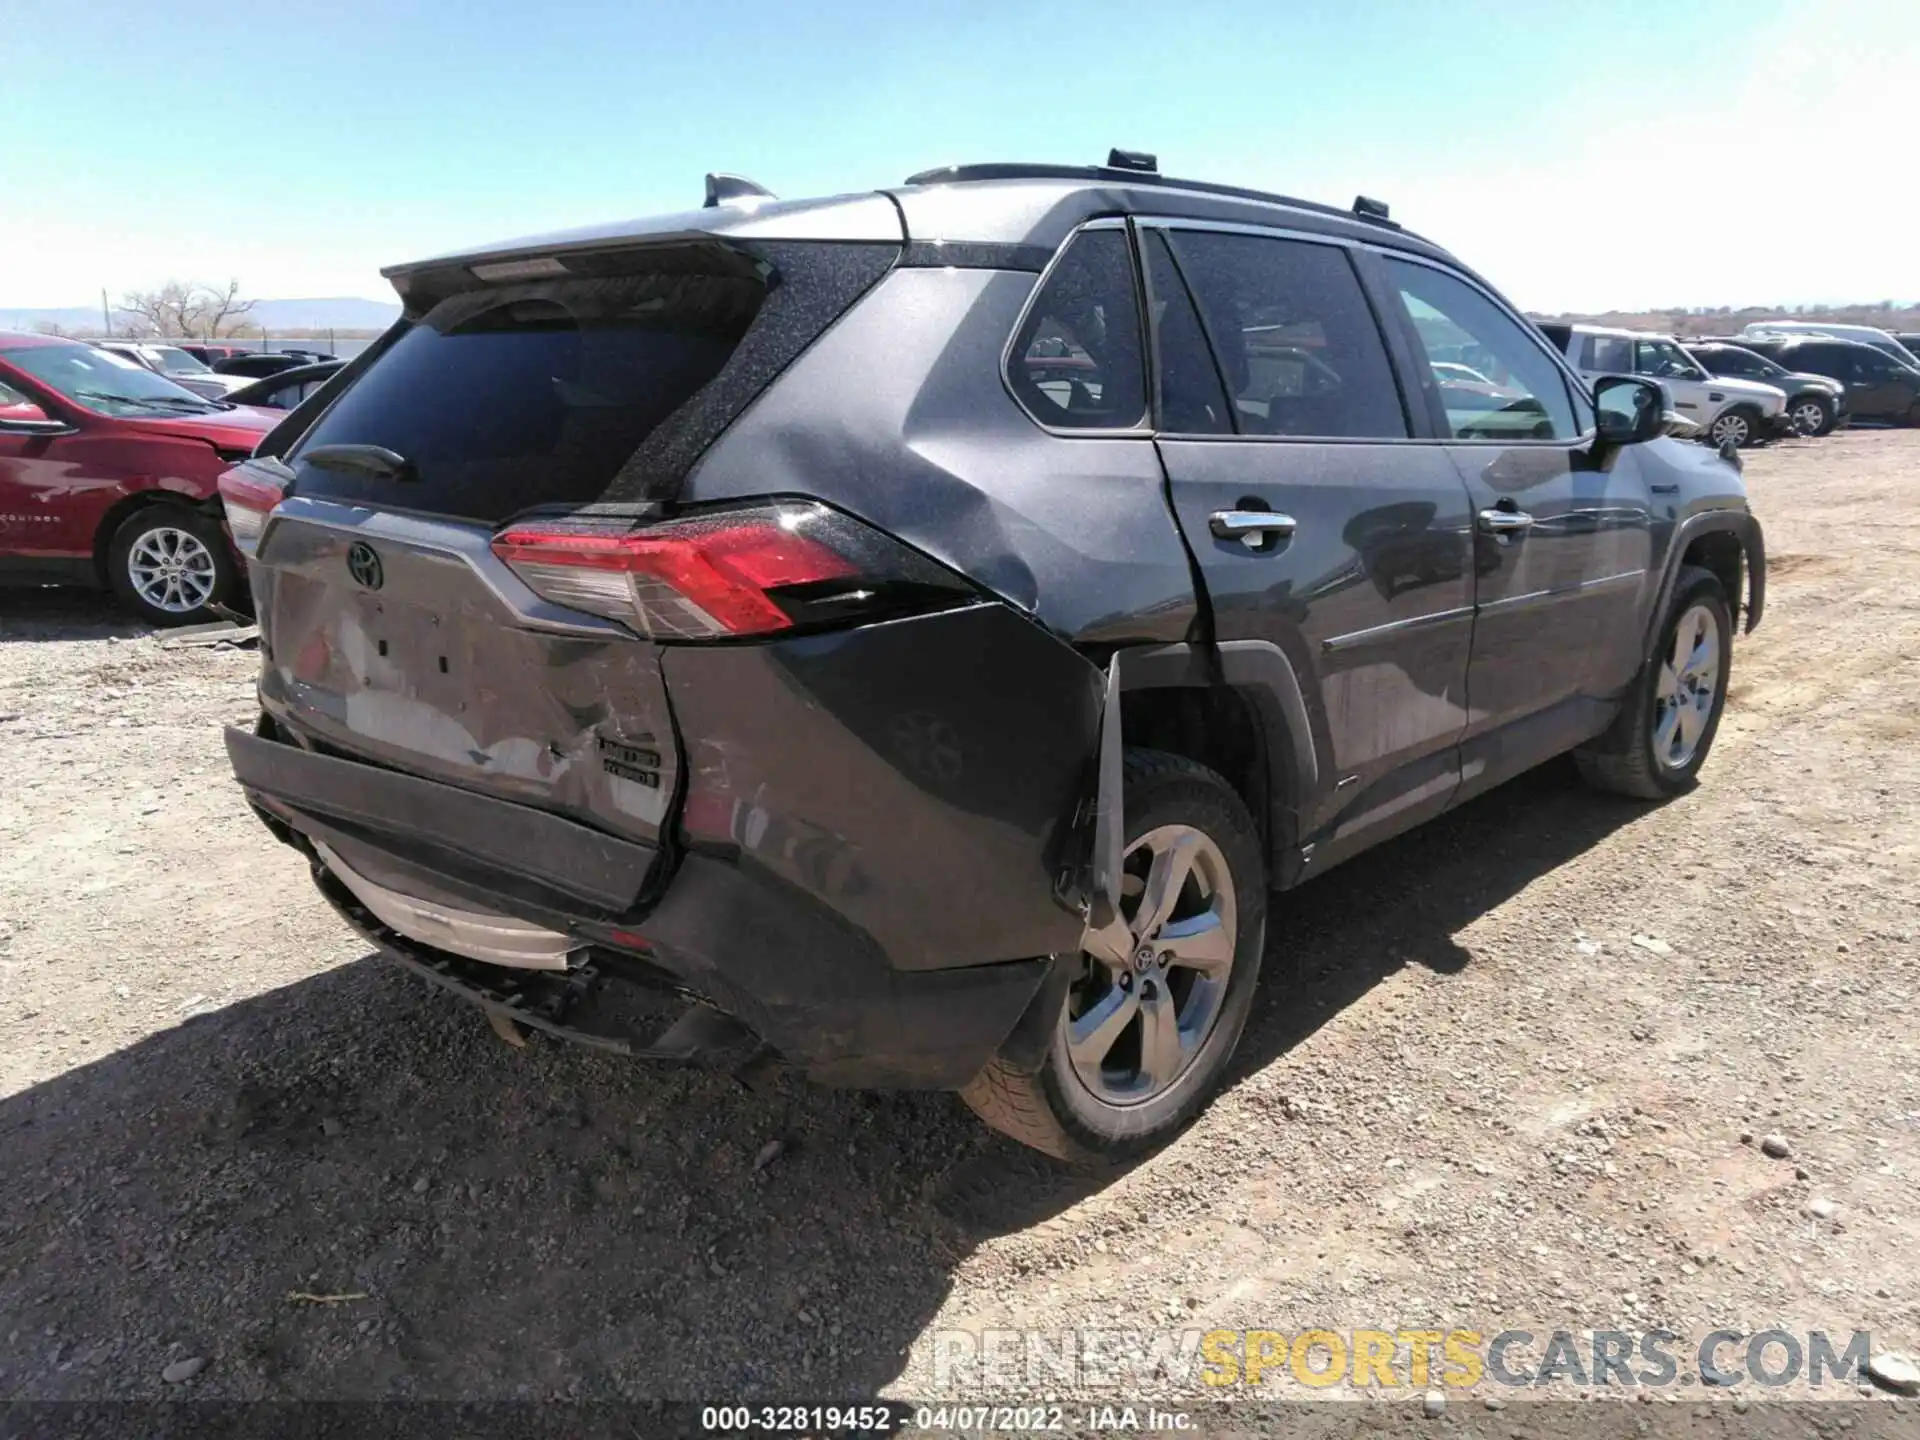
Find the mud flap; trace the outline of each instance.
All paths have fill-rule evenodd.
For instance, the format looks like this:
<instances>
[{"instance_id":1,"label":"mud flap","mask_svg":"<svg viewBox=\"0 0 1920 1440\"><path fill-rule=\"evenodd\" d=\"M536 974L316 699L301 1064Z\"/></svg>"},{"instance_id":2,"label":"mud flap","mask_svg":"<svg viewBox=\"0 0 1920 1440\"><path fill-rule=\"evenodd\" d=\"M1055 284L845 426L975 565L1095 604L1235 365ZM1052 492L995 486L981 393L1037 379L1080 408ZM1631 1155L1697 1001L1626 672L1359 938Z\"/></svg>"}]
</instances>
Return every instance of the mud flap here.
<instances>
[{"instance_id":1,"label":"mud flap","mask_svg":"<svg viewBox=\"0 0 1920 1440\"><path fill-rule=\"evenodd\" d=\"M1116 651L1108 663L1099 743L1088 915L1089 929L1102 930L1120 917L1122 859L1124 852L1124 778L1121 703L1121 653Z\"/></svg>"}]
</instances>

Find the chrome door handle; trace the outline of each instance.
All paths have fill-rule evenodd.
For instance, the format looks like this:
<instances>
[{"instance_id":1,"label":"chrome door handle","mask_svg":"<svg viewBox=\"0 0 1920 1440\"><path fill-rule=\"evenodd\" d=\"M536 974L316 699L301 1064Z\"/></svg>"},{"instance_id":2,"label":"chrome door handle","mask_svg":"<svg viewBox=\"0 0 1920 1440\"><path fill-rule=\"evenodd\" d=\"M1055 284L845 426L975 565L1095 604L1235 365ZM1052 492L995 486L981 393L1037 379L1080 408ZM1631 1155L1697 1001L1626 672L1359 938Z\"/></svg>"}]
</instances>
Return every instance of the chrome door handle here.
<instances>
[{"instance_id":1,"label":"chrome door handle","mask_svg":"<svg viewBox=\"0 0 1920 1440\"><path fill-rule=\"evenodd\" d=\"M1277 512L1241 510L1224 510L1211 513L1209 521L1210 532L1219 539L1241 539L1253 543L1262 536L1270 534L1284 538L1292 535L1297 527L1293 517Z\"/></svg>"},{"instance_id":2,"label":"chrome door handle","mask_svg":"<svg viewBox=\"0 0 1920 1440\"><path fill-rule=\"evenodd\" d=\"M1524 512L1489 508L1481 510L1478 515L1479 526L1483 531L1497 535L1526 531L1535 524L1534 517Z\"/></svg>"}]
</instances>

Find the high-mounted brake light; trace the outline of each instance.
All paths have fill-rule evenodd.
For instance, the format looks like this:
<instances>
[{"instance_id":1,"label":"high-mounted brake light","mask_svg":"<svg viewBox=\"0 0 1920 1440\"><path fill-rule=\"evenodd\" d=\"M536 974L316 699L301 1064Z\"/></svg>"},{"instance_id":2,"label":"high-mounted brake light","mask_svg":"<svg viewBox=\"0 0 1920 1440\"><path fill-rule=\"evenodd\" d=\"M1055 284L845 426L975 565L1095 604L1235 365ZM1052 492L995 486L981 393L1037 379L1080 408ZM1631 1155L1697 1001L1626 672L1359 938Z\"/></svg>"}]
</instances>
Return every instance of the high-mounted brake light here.
<instances>
[{"instance_id":1,"label":"high-mounted brake light","mask_svg":"<svg viewBox=\"0 0 1920 1440\"><path fill-rule=\"evenodd\" d=\"M224 472L216 482L236 548L250 560L255 554L269 514L284 497L283 488L240 469Z\"/></svg>"},{"instance_id":2,"label":"high-mounted brake light","mask_svg":"<svg viewBox=\"0 0 1920 1440\"><path fill-rule=\"evenodd\" d=\"M687 640L746 637L862 620L971 595L964 582L932 561L821 505L796 502L733 510L623 533L581 523L522 523L495 536L491 548L537 595L554 604L610 618L652 638Z\"/></svg>"}]
</instances>

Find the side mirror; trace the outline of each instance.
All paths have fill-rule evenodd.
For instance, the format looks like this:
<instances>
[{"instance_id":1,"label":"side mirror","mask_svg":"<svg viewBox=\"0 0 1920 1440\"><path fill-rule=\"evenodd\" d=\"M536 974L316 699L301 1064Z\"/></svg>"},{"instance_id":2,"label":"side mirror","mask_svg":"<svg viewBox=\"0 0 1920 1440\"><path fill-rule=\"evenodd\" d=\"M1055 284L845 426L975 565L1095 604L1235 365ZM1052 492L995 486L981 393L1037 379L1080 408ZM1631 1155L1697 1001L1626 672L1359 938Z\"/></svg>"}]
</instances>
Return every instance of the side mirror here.
<instances>
[{"instance_id":1,"label":"side mirror","mask_svg":"<svg viewBox=\"0 0 1920 1440\"><path fill-rule=\"evenodd\" d=\"M1665 433L1666 400L1663 389L1655 382L1627 376L1608 376L1597 381L1594 386L1599 440L1605 444L1622 446L1644 442Z\"/></svg>"},{"instance_id":2,"label":"side mirror","mask_svg":"<svg viewBox=\"0 0 1920 1440\"><path fill-rule=\"evenodd\" d=\"M0 433L57 435L67 433L72 427L60 420L52 418L37 404L25 400L9 405L0 405Z\"/></svg>"}]
</instances>

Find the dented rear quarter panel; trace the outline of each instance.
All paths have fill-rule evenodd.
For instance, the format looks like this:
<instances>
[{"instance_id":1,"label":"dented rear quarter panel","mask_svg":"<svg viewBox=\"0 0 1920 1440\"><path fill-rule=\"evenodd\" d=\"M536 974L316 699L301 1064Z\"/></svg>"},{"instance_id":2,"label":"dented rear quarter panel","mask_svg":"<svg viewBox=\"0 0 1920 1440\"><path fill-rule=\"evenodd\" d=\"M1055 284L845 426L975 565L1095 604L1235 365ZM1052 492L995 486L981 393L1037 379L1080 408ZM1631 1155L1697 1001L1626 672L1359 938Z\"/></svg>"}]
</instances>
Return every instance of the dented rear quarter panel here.
<instances>
[{"instance_id":1,"label":"dented rear quarter panel","mask_svg":"<svg viewBox=\"0 0 1920 1440\"><path fill-rule=\"evenodd\" d=\"M1099 670L1003 604L989 602L941 613L764 645L668 648L662 660L686 752L685 838L690 847L730 854L811 896L872 938L896 969L927 970L1027 958L1074 948L1083 923L1077 909L1056 896L1054 881L1097 735L1101 700Z\"/></svg>"}]
</instances>

